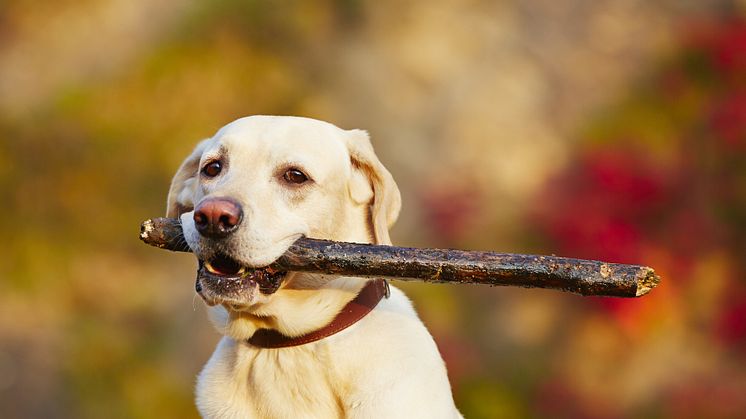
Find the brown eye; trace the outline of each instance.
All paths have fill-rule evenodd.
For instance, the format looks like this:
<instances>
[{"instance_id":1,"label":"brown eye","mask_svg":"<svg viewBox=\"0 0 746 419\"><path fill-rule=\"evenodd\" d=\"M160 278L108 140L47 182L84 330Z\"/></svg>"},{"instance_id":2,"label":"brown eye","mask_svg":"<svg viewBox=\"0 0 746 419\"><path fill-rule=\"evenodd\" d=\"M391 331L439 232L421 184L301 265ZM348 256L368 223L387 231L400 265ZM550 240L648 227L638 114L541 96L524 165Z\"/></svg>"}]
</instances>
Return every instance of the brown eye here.
<instances>
[{"instance_id":1,"label":"brown eye","mask_svg":"<svg viewBox=\"0 0 746 419\"><path fill-rule=\"evenodd\" d=\"M300 184L304 183L308 181L308 177L301 171L297 169L289 169L284 173L283 178L289 183L296 184Z\"/></svg>"},{"instance_id":2,"label":"brown eye","mask_svg":"<svg viewBox=\"0 0 746 419\"><path fill-rule=\"evenodd\" d=\"M222 163L216 160L209 163L203 167L202 172L205 176L212 178L220 174L222 170Z\"/></svg>"}]
</instances>

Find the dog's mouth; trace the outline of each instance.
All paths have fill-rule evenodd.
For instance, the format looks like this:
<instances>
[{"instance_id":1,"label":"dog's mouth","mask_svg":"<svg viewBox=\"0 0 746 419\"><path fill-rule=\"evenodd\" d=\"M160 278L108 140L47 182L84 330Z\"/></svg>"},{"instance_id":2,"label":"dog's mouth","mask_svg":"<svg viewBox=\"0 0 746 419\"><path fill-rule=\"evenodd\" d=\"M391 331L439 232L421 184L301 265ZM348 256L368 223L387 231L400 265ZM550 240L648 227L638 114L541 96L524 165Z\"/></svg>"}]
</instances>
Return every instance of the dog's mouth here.
<instances>
[{"instance_id":1,"label":"dog's mouth","mask_svg":"<svg viewBox=\"0 0 746 419\"><path fill-rule=\"evenodd\" d=\"M242 276L247 270L245 267L241 266L239 262L223 254L218 254L212 259L204 262L204 268L210 273L217 276L228 277L235 277Z\"/></svg>"},{"instance_id":2,"label":"dog's mouth","mask_svg":"<svg viewBox=\"0 0 746 419\"><path fill-rule=\"evenodd\" d=\"M278 290L288 272L278 271L268 266L260 268L255 268L244 266L239 262L227 255L219 253L206 260L199 260L199 268L197 276L196 290L209 303L219 303L225 301L236 302L248 294L252 293L254 288L258 285L258 289L264 294L272 294Z\"/></svg>"}]
</instances>

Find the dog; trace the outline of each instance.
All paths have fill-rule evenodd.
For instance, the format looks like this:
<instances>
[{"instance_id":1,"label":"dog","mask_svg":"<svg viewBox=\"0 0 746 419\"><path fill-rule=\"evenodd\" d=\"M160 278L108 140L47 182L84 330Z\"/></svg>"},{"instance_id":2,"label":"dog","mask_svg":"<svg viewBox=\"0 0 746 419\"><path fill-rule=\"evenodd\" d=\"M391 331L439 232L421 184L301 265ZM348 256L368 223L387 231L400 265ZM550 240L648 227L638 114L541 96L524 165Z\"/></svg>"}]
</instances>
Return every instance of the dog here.
<instances>
[{"instance_id":1,"label":"dog","mask_svg":"<svg viewBox=\"0 0 746 419\"><path fill-rule=\"evenodd\" d=\"M345 130L326 122L307 118L283 116L249 116L227 124L211 138L201 141L176 172L168 194L167 216L181 219L185 239L199 261L196 290L208 306L209 318L223 337L197 379L196 406L204 418L455 418L462 417L454 403L444 363L434 341L415 312L409 299L398 289L379 279L275 271L267 267L301 236L359 243L391 244L389 229L397 218L401 204L399 189L376 155L365 130Z\"/></svg>"}]
</instances>

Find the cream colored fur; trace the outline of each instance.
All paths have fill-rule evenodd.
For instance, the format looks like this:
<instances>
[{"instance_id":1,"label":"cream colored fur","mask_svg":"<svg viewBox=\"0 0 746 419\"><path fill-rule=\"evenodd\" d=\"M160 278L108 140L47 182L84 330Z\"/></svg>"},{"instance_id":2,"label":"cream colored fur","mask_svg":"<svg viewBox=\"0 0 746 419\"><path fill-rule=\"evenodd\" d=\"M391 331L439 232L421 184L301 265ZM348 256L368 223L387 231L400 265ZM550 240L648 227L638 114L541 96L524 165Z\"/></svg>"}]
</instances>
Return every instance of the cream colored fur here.
<instances>
[{"instance_id":1,"label":"cream colored fur","mask_svg":"<svg viewBox=\"0 0 746 419\"><path fill-rule=\"evenodd\" d=\"M401 291L391 286L391 295L360 321L340 333L310 344L280 349L259 349L244 342L259 328L273 328L288 336L298 336L325 326L363 286L366 279L291 273L277 292L268 296L256 291L239 304L217 304L209 308L211 320L224 336L197 380L197 407L205 418L454 418L461 417L454 405L444 364L433 340L413 310L411 303ZM193 224L193 207L206 197L230 197L242 205L245 217L236 232L220 244L222 250L247 266L263 267L275 260L299 236L345 241L390 244L388 229L396 220L400 206L399 192L391 176L376 157L366 132L358 130L345 131L331 124L307 118L254 116L237 120L220 129L215 136L200 143L175 174L168 198L168 216L181 216L187 241L199 258L208 258L216 245L199 236ZM281 182L281 173L289 166L302 168L313 180L297 189ZM203 179L199 174L202 164L218 155L226 162L222 173L214 179Z\"/></svg>"}]
</instances>

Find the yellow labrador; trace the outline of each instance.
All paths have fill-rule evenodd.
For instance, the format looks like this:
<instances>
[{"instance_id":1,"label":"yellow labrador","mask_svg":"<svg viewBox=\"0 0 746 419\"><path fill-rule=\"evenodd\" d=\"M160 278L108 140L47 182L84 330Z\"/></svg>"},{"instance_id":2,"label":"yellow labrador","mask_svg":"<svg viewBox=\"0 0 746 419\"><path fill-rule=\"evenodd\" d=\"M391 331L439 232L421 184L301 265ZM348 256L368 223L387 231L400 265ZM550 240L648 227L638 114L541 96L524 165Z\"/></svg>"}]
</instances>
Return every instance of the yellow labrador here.
<instances>
[{"instance_id":1,"label":"yellow labrador","mask_svg":"<svg viewBox=\"0 0 746 419\"><path fill-rule=\"evenodd\" d=\"M394 286L381 292L382 282L362 278L279 272L265 268L301 236L362 243L390 244L388 228L396 221L400 207L400 194L392 177L376 157L366 131L344 130L323 121L297 117L253 116L236 120L219 130L215 136L200 143L175 174L168 197L168 216L181 218L186 238L201 264L195 288L210 307L210 318L224 336L198 378L196 402L202 416L217 418L461 418L454 404L444 364L430 335L417 316L408 298ZM350 307L364 307L352 317Z\"/></svg>"}]
</instances>

